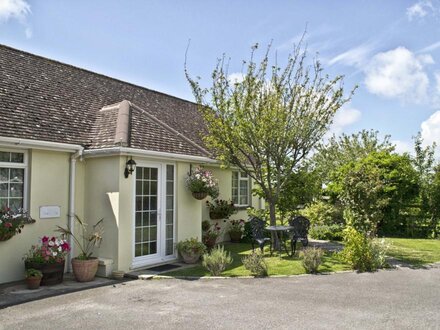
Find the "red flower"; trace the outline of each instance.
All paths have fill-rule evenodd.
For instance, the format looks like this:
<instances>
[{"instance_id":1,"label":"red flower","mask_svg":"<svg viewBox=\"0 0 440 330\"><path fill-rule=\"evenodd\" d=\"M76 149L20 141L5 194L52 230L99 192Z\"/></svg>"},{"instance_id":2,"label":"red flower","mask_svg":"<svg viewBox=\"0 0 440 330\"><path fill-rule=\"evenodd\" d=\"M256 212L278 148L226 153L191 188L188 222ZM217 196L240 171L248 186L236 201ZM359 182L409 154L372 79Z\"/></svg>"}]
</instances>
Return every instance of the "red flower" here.
<instances>
[{"instance_id":1,"label":"red flower","mask_svg":"<svg viewBox=\"0 0 440 330\"><path fill-rule=\"evenodd\" d=\"M65 243L61 244L62 250L65 251L69 251L70 249L70 247L68 243L67 242L63 242Z\"/></svg>"},{"instance_id":2,"label":"red flower","mask_svg":"<svg viewBox=\"0 0 440 330\"><path fill-rule=\"evenodd\" d=\"M4 226L7 228L11 228L12 227L12 223L8 222L6 222Z\"/></svg>"},{"instance_id":3,"label":"red flower","mask_svg":"<svg viewBox=\"0 0 440 330\"><path fill-rule=\"evenodd\" d=\"M46 236L44 236L42 239L42 243L45 243L50 239Z\"/></svg>"}]
</instances>

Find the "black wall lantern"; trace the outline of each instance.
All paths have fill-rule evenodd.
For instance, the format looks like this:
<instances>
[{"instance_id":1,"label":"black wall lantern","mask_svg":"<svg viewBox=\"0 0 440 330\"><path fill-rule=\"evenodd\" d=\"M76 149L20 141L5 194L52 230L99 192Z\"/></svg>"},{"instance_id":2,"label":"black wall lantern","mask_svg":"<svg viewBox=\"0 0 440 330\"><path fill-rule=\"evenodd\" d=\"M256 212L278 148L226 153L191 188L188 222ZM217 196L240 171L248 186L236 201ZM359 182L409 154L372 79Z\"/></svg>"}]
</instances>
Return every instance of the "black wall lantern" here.
<instances>
[{"instance_id":1,"label":"black wall lantern","mask_svg":"<svg viewBox=\"0 0 440 330\"><path fill-rule=\"evenodd\" d=\"M131 156L129 160L127 160L125 168L124 173L125 178L128 178L129 175L133 173L136 167L136 163Z\"/></svg>"}]
</instances>

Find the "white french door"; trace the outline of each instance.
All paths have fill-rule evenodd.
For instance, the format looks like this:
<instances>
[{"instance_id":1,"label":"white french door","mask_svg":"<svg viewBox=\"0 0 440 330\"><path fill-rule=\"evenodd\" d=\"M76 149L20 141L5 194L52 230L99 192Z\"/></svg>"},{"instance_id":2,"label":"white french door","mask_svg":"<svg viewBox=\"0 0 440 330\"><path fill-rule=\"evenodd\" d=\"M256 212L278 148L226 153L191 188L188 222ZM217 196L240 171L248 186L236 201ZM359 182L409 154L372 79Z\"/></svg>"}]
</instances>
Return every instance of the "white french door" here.
<instances>
[{"instance_id":1,"label":"white french door","mask_svg":"<svg viewBox=\"0 0 440 330\"><path fill-rule=\"evenodd\" d=\"M175 180L174 165L157 163L138 163L134 177L135 183L134 200L134 229L133 268L141 267L175 258L174 244L175 228L175 210L174 206L175 186Z\"/></svg>"}]
</instances>

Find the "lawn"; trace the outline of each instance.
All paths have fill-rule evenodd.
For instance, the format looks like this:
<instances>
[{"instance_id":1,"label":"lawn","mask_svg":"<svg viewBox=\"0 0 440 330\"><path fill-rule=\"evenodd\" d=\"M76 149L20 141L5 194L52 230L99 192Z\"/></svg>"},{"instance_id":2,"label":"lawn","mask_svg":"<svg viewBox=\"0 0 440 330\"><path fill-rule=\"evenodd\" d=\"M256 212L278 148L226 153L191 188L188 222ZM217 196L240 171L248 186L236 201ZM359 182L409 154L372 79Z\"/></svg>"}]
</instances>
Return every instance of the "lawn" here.
<instances>
[{"instance_id":1,"label":"lawn","mask_svg":"<svg viewBox=\"0 0 440 330\"><path fill-rule=\"evenodd\" d=\"M268 265L268 271L270 276L277 275L297 275L306 273L301 263L301 259L298 257L298 253L292 258L283 253L280 258L277 252L271 257L268 251L265 251L266 261ZM225 250L230 251L234 262L221 274L224 276L247 276L251 275L250 272L245 269L241 261L244 256L252 252L251 244L241 243L225 243ZM322 264L319 269L319 272L332 272L350 269L347 265L342 263L333 253L326 252ZM175 271L168 272L161 275L174 276L209 276L209 272L203 268L200 264L193 267Z\"/></svg>"},{"instance_id":2,"label":"lawn","mask_svg":"<svg viewBox=\"0 0 440 330\"><path fill-rule=\"evenodd\" d=\"M425 264L432 263L440 261L440 240L436 239L416 239L394 238L387 238L387 240L390 244L390 247L388 251L387 255L395 258L404 262L409 263L415 266L421 266Z\"/></svg>"}]
</instances>

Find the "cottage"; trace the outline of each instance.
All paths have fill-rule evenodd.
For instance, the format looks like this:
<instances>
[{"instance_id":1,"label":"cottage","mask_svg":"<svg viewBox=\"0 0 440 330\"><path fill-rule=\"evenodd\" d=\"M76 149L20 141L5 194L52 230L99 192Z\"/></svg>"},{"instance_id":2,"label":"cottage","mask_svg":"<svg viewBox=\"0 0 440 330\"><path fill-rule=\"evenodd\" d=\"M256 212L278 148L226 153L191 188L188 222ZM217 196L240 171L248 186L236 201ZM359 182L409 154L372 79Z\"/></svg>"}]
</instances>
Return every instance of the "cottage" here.
<instances>
[{"instance_id":1,"label":"cottage","mask_svg":"<svg viewBox=\"0 0 440 330\"><path fill-rule=\"evenodd\" d=\"M204 202L194 199L185 186L185 178L193 166L201 165L212 170L219 183L221 199L232 199L241 206L259 206L260 201L252 196L250 179L233 170L222 170L204 147L201 136L205 131L204 124L195 104L178 98L69 65L0 45L0 207L25 208L37 222L25 226L22 233L9 240L0 242L0 283L17 280L23 277L22 255L44 235L53 234L56 225L73 225L75 214L92 224L104 217L105 232L102 245L97 253L99 257L113 259L114 269L127 271L155 264L170 262L176 259L175 242L191 237L201 237L201 221L209 218ZM246 218L246 212L242 209L234 218ZM133 172L131 167L132 163L136 164Z\"/></svg>"}]
</instances>

